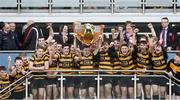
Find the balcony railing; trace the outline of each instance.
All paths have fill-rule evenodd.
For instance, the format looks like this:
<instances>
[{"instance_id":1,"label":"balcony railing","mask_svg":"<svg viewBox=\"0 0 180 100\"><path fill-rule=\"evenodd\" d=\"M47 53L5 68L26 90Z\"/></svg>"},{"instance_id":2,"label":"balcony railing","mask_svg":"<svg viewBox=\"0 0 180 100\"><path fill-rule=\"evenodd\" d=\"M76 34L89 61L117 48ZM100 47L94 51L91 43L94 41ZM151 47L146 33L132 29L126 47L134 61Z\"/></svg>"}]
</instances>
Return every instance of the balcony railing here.
<instances>
[{"instance_id":1,"label":"balcony railing","mask_svg":"<svg viewBox=\"0 0 180 100\"><path fill-rule=\"evenodd\" d=\"M167 81L168 82L163 84L167 86L168 86L169 94L173 93L172 92L172 86L176 85L179 86L179 85L175 83L178 82L180 82L180 80L179 80L173 76L169 75L166 71L160 70L148 70L144 71L140 70L50 70L52 71L47 70L46 72L75 72L77 73L82 71L91 72L93 71L98 73L94 75L75 74L71 75L61 74L56 75L59 79L61 88L61 92L62 90L63 91L63 86L64 86L63 82L66 81L64 77L68 76L79 77L94 76L97 83L97 91L96 99L99 99L100 97L100 86L101 80L105 77L110 77L108 76L115 77L126 77L126 78L130 77L134 84L134 99L136 99L137 93L136 89L137 85L137 81L138 81L140 77L146 77L151 79L157 77L165 78ZM28 97L28 87L29 81L32 77L36 76L40 76L47 77L47 75L31 75L32 73L32 71L31 71L24 76L1 91L0 92L1 93L6 90L10 90L8 92L2 95L1 96L0 98L7 94L8 93L10 93L15 87L11 88L13 85L20 81L24 80L25 81L19 84L20 85L24 84L26 88L25 90L26 92L26 100ZM104 74L99 74L102 72L110 72L108 71L115 72L136 72L132 75L128 75L116 74L112 75ZM163 75L139 75L135 74L138 72L147 72L149 73L160 72L165 74ZM171 96L170 94L168 99L171 100L172 98L172 94ZM63 92L62 92L61 93L61 99L63 99ZM170 78L165 77L164 75L166 75ZM144 94L144 92L142 89L142 94ZM176 82L175 82L171 80L175 80ZM151 96L152 98L152 94L151 92ZM141 96L144 97L144 96L145 95ZM142 99L144 99L143 97Z\"/></svg>"},{"instance_id":2,"label":"balcony railing","mask_svg":"<svg viewBox=\"0 0 180 100\"><path fill-rule=\"evenodd\" d=\"M178 0L0 0L0 12L3 13L27 13L31 12L32 13L50 13L48 14L55 13L157 13L161 12L170 13L175 13L180 11L180 1Z\"/></svg>"}]
</instances>

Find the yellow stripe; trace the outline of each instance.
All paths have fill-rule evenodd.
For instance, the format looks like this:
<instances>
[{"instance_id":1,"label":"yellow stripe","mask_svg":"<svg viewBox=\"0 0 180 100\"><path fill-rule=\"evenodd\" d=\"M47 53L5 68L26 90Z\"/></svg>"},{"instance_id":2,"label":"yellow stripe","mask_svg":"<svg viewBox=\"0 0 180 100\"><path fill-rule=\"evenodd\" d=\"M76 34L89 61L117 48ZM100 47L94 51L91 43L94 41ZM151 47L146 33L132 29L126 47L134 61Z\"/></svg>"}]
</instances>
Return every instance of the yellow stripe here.
<instances>
[{"instance_id":1,"label":"yellow stripe","mask_svg":"<svg viewBox=\"0 0 180 100\"><path fill-rule=\"evenodd\" d=\"M114 67L114 69L118 69L129 70L135 67L135 65L132 65L127 67L119 66Z\"/></svg>"},{"instance_id":2,"label":"yellow stripe","mask_svg":"<svg viewBox=\"0 0 180 100\"><path fill-rule=\"evenodd\" d=\"M51 67L53 68L49 68L49 70L57 70L57 67Z\"/></svg>"},{"instance_id":3,"label":"yellow stripe","mask_svg":"<svg viewBox=\"0 0 180 100\"><path fill-rule=\"evenodd\" d=\"M93 69L95 67L91 66L80 66L80 69Z\"/></svg>"},{"instance_id":4,"label":"yellow stripe","mask_svg":"<svg viewBox=\"0 0 180 100\"><path fill-rule=\"evenodd\" d=\"M138 67L143 68L147 68L148 66L138 63L137 64L137 69Z\"/></svg>"},{"instance_id":5,"label":"yellow stripe","mask_svg":"<svg viewBox=\"0 0 180 100\"><path fill-rule=\"evenodd\" d=\"M119 61L117 61L113 63L115 64L113 65L118 65L119 63Z\"/></svg>"},{"instance_id":6,"label":"yellow stripe","mask_svg":"<svg viewBox=\"0 0 180 100\"><path fill-rule=\"evenodd\" d=\"M178 67L173 63L170 64L171 69L176 69Z\"/></svg>"},{"instance_id":7,"label":"yellow stripe","mask_svg":"<svg viewBox=\"0 0 180 100\"><path fill-rule=\"evenodd\" d=\"M60 59L61 62L69 61L70 62L74 60L72 59Z\"/></svg>"},{"instance_id":8,"label":"yellow stripe","mask_svg":"<svg viewBox=\"0 0 180 100\"><path fill-rule=\"evenodd\" d=\"M78 72L81 74L95 74L97 72Z\"/></svg>"},{"instance_id":9,"label":"yellow stripe","mask_svg":"<svg viewBox=\"0 0 180 100\"><path fill-rule=\"evenodd\" d=\"M145 59L149 58L149 54L144 55L140 53L138 53L138 56L143 58L147 58Z\"/></svg>"},{"instance_id":10,"label":"yellow stripe","mask_svg":"<svg viewBox=\"0 0 180 100\"><path fill-rule=\"evenodd\" d=\"M153 68L159 70L167 68L166 67L166 65L164 65L157 67L158 66L153 66Z\"/></svg>"},{"instance_id":11,"label":"yellow stripe","mask_svg":"<svg viewBox=\"0 0 180 100\"><path fill-rule=\"evenodd\" d=\"M180 67L177 67L176 70L178 72L180 72Z\"/></svg>"},{"instance_id":12,"label":"yellow stripe","mask_svg":"<svg viewBox=\"0 0 180 100\"><path fill-rule=\"evenodd\" d=\"M104 69L113 70L113 67L109 66L103 66L99 65L100 70L101 69Z\"/></svg>"},{"instance_id":13,"label":"yellow stripe","mask_svg":"<svg viewBox=\"0 0 180 100\"><path fill-rule=\"evenodd\" d=\"M111 65L111 62L99 62L99 64Z\"/></svg>"},{"instance_id":14,"label":"yellow stripe","mask_svg":"<svg viewBox=\"0 0 180 100\"><path fill-rule=\"evenodd\" d=\"M16 88L14 92L21 92L25 90L25 88L21 89L16 90Z\"/></svg>"},{"instance_id":15,"label":"yellow stripe","mask_svg":"<svg viewBox=\"0 0 180 100\"><path fill-rule=\"evenodd\" d=\"M159 57L152 57L152 60L161 60L165 57L161 56Z\"/></svg>"},{"instance_id":16,"label":"yellow stripe","mask_svg":"<svg viewBox=\"0 0 180 100\"><path fill-rule=\"evenodd\" d=\"M119 60L128 60L132 58L133 57L129 56L124 58L122 57L120 57Z\"/></svg>"}]
</instances>

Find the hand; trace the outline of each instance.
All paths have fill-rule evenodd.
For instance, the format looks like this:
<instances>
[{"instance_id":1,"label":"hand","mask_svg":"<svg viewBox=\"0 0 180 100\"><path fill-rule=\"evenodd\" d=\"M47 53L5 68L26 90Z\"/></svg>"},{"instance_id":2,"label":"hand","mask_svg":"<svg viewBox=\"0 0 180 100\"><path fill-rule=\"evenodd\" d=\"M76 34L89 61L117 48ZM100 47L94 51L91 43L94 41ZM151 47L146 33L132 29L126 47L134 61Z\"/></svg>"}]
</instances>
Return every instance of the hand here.
<instances>
[{"instance_id":1,"label":"hand","mask_svg":"<svg viewBox=\"0 0 180 100\"><path fill-rule=\"evenodd\" d=\"M111 48L114 44L114 42L111 42L110 45Z\"/></svg>"},{"instance_id":2,"label":"hand","mask_svg":"<svg viewBox=\"0 0 180 100\"><path fill-rule=\"evenodd\" d=\"M172 49L172 47L167 47L167 51L171 51Z\"/></svg>"},{"instance_id":3,"label":"hand","mask_svg":"<svg viewBox=\"0 0 180 100\"><path fill-rule=\"evenodd\" d=\"M137 29L136 27L134 30L134 33L138 33L139 31L138 27Z\"/></svg>"},{"instance_id":4,"label":"hand","mask_svg":"<svg viewBox=\"0 0 180 100\"><path fill-rule=\"evenodd\" d=\"M47 27L46 28L48 29L52 27L52 23L50 21L48 24L47 22Z\"/></svg>"},{"instance_id":5,"label":"hand","mask_svg":"<svg viewBox=\"0 0 180 100\"><path fill-rule=\"evenodd\" d=\"M150 23L147 25L149 29L152 29L153 27L152 23Z\"/></svg>"},{"instance_id":6,"label":"hand","mask_svg":"<svg viewBox=\"0 0 180 100\"><path fill-rule=\"evenodd\" d=\"M162 41L164 40L160 39L159 42L159 44L162 44Z\"/></svg>"},{"instance_id":7,"label":"hand","mask_svg":"<svg viewBox=\"0 0 180 100\"><path fill-rule=\"evenodd\" d=\"M12 61L11 56L8 56L8 63L12 63L10 62Z\"/></svg>"},{"instance_id":8,"label":"hand","mask_svg":"<svg viewBox=\"0 0 180 100\"><path fill-rule=\"evenodd\" d=\"M68 41L68 37L67 36L63 36L64 42L67 42Z\"/></svg>"}]
</instances>

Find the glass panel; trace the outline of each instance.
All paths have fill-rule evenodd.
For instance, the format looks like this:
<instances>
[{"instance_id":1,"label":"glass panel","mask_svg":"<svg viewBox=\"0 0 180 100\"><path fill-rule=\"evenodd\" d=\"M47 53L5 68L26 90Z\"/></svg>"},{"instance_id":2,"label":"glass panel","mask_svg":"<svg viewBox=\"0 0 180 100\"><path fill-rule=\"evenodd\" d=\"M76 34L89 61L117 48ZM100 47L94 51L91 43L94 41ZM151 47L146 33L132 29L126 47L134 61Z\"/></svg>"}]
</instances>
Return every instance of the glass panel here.
<instances>
[{"instance_id":1,"label":"glass panel","mask_svg":"<svg viewBox=\"0 0 180 100\"><path fill-rule=\"evenodd\" d=\"M106 98L111 99L134 99L134 84L133 75L126 75L118 74L116 75L111 76L105 75L106 76L102 75L101 76L102 80L100 82L100 89L99 91L100 95L100 99L108 99Z\"/></svg>"},{"instance_id":2,"label":"glass panel","mask_svg":"<svg viewBox=\"0 0 180 100\"><path fill-rule=\"evenodd\" d=\"M22 7L48 7L48 0L23 0L21 1L22 5L21 3Z\"/></svg>"},{"instance_id":3,"label":"glass panel","mask_svg":"<svg viewBox=\"0 0 180 100\"><path fill-rule=\"evenodd\" d=\"M48 2L48 0L22 0L21 3L22 3L21 6L22 7L21 10L22 13L31 13L29 12L38 13L36 12L44 13L42 12L47 13L49 9Z\"/></svg>"},{"instance_id":4,"label":"glass panel","mask_svg":"<svg viewBox=\"0 0 180 100\"><path fill-rule=\"evenodd\" d=\"M115 12L125 12L123 13L127 12L125 13L130 12L132 13L137 12L141 12L142 10L141 4L141 0L115 0Z\"/></svg>"},{"instance_id":5,"label":"glass panel","mask_svg":"<svg viewBox=\"0 0 180 100\"><path fill-rule=\"evenodd\" d=\"M66 13L73 12L79 12L80 9L79 0L53 0L52 3L52 11L55 12L62 12Z\"/></svg>"},{"instance_id":6,"label":"glass panel","mask_svg":"<svg viewBox=\"0 0 180 100\"><path fill-rule=\"evenodd\" d=\"M13 13L11 12L16 13L17 11L17 1L15 0L0 0L0 13Z\"/></svg>"},{"instance_id":7,"label":"glass panel","mask_svg":"<svg viewBox=\"0 0 180 100\"><path fill-rule=\"evenodd\" d=\"M167 78L163 75L138 75L137 78L138 78L137 85L137 99L152 99L150 98L155 99L164 99L168 96L166 95L167 93L167 89L169 88L168 83L169 82L168 78Z\"/></svg>"},{"instance_id":8,"label":"glass panel","mask_svg":"<svg viewBox=\"0 0 180 100\"><path fill-rule=\"evenodd\" d=\"M0 0L0 8L3 7L7 8L12 7L17 7L17 1L15 0Z\"/></svg>"},{"instance_id":9,"label":"glass panel","mask_svg":"<svg viewBox=\"0 0 180 100\"><path fill-rule=\"evenodd\" d=\"M146 12L172 12L173 11L173 7L172 0L146 0Z\"/></svg>"},{"instance_id":10,"label":"glass panel","mask_svg":"<svg viewBox=\"0 0 180 100\"><path fill-rule=\"evenodd\" d=\"M99 13L103 12L101 13L110 13L111 11L111 7L110 3L111 5L110 0L84 0L84 5L83 9L84 11L83 12L97 13L97 12Z\"/></svg>"}]
</instances>

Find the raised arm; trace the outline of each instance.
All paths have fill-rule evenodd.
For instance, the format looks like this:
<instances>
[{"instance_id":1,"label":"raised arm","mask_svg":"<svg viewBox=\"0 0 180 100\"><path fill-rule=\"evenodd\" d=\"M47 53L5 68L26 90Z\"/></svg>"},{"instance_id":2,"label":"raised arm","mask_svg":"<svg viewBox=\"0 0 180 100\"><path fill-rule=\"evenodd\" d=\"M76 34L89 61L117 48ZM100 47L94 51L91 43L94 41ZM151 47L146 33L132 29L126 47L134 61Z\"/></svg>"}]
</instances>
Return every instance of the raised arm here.
<instances>
[{"instance_id":1,"label":"raised arm","mask_svg":"<svg viewBox=\"0 0 180 100\"><path fill-rule=\"evenodd\" d=\"M48 43L50 43L52 40L54 36L54 32L52 27L52 23L48 23L47 26L48 24L47 28L49 31L49 36L47 40L45 41Z\"/></svg>"},{"instance_id":2,"label":"raised arm","mask_svg":"<svg viewBox=\"0 0 180 100\"><path fill-rule=\"evenodd\" d=\"M149 28L151 32L153 37L157 37L156 34L155 30L152 23L149 23L148 25L148 29Z\"/></svg>"}]
</instances>

